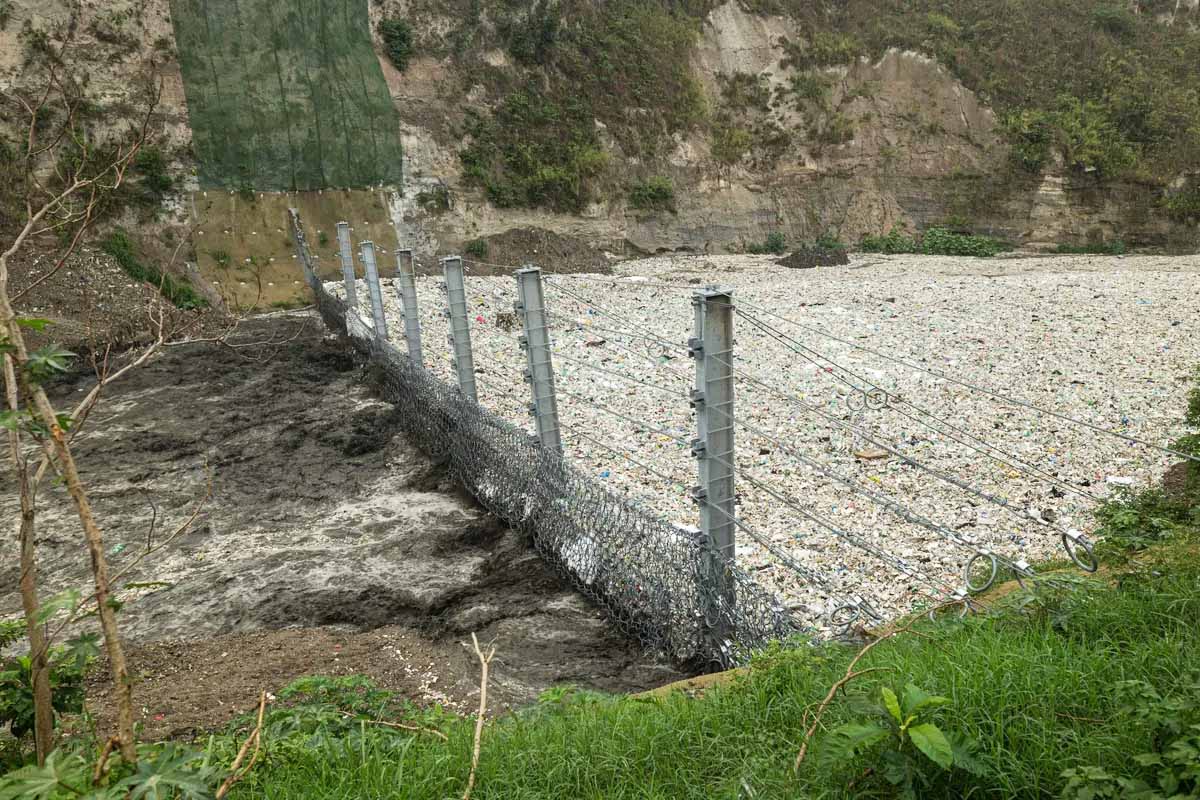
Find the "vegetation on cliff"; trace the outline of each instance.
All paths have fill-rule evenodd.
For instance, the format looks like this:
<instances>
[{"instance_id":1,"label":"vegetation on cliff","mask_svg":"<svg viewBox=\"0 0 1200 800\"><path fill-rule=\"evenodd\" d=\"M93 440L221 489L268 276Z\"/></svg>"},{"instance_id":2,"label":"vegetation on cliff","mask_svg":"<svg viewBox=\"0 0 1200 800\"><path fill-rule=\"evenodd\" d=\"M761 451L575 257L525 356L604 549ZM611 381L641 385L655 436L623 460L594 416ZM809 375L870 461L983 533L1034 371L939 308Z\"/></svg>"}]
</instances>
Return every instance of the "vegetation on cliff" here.
<instances>
[{"instance_id":1,"label":"vegetation on cliff","mask_svg":"<svg viewBox=\"0 0 1200 800\"><path fill-rule=\"evenodd\" d=\"M617 164L643 181L656 173L679 133L704 132L717 165L768 169L796 141L816 150L853 139L856 124L830 107L830 68L896 48L931 55L996 110L1011 150L1014 180L1058 165L1101 182L1131 179L1165 186L1180 175L1200 170L1200 92L1194 79L1200 56L1200 12L1183 10L1171 25L1157 15L1174 9L1155 2L1098 4L1092 0L884 0L823 0L740 0L746 11L790 17L798 34L782 41L778 70L790 70L790 91L770 91L761 77L737 73L720 76L719 92L706 102L692 74L693 47L715 1L626 0L612 3L495 0L470 4L453 33L422 45L428 52L453 56L465 70L468 83L485 86L493 110L472 115L463 131L465 172L498 204L578 210L594 197L619 195L629 183L610 179ZM804 129L788 130L769 111L786 106L806 111ZM1187 193L1159 209L1174 220L1193 212ZM507 65L478 55L487 48L504 51Z\"/></svg>"}]
</instances>

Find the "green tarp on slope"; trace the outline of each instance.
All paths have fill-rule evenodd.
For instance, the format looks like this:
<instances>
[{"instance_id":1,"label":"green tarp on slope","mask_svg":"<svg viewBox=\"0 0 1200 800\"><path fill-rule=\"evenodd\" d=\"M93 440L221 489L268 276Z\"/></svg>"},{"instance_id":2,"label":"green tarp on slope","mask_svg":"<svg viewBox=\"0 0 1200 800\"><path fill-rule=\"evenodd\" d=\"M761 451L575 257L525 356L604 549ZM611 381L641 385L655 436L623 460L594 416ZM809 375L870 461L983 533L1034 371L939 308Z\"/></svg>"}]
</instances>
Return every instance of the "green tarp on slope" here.
<instances>
[{"instance_id":1,"label":"green tarp on slope","mask_svg":"<svg viewBox=\"0 0 1200 800\"><path fill-rule=\"evenodd\" d=\"M366 0L170 0L202 187L255 188L265 190L344 188L400 183L402 165L397 116L371 43Z\"/></svg>"}]
</instances>

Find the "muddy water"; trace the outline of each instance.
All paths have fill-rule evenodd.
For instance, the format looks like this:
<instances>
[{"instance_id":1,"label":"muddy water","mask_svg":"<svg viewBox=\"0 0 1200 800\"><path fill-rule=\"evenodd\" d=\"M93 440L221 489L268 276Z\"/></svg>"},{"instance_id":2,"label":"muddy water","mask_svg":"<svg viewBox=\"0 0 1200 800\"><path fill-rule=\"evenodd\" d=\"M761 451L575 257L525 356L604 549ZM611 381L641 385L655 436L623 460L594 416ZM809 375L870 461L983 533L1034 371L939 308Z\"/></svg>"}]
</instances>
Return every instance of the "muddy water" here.
<instances>
[{"instance_id":1,"label":"muddy water","mask_svg":"<svg viewBox=\"0 0 1200 800\"><path fill-rule=\"evenodd\" d=\"M613 691L645 689L680 677L674 670L643 655L608 624L596 609L557 579L522 539L485 513L397 431L391 407L373 397L359 368L313 317L282 314L245 323L236 335L241 344L297 336L285 345L230 348L202 343L173 349L113 387L77 440L76 453L105 533L114 572L125 568L122 620L139 677L138 692L150 733L166 735L216 724L254 701L260 687L270 690L303 673L362 671L422 702L441 702L469 709L477 678L474 656L462 646L472 631L498 645L494 690L498 706L523 704L551 685L564 682ZM48 487L40 495L39 542L45 591L87 585L88 561L60 487ZM18 611L16 547L7 536L0 548L0 613ZM91 387L86 377L58 391L62 406ZM11 479L6 474L0 487L5 519L15 514ZM169 537L203 503L195 523L175 540ZM168 541L138 564L133 560Z\"/></svg>"}]
</instances>

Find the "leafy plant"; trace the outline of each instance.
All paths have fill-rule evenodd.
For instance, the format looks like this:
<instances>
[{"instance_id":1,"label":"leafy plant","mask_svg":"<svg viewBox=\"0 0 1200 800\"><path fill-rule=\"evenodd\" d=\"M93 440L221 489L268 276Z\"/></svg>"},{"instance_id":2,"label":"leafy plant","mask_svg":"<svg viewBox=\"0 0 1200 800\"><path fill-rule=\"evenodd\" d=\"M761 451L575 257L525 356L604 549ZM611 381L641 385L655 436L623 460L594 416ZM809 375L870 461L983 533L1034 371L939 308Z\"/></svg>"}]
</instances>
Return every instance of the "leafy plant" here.
<instances>
[{"instance_id":1,"label":"leafy plant","mask_svg":"<svg viewBox=\"0 0 1200 800\"><path fill-rule=\"evenodd\" d=\"M918 252L916 239L901 232L900 228L893 228L886 234L881 236L867 235L860 242L861 251L869 253L898 254L913 253Z\"/></svg>"},{"instance_id":2,"label":"leafy plant","mask_svg":"<svg viewBox=\"0 0 1200 800\"><path fill-rule=\"evenodd\" d=\"M230 253L223 249L217 249L209 251L210 256L220 269L224 269L228 268L232 262Z\"/></svg>"},{"instance_id":3,"label":"leafy plant","mask_svg":"<svg viewBox=\"0 0 1200 800\"><path fill-rule=\"evenodd\" d=\"M950 703L947 697L930 694L910 683L899 696L889 687L881 688L879 715L885 722L847 723L832 731L826 745L826 757L848 761L870 752L881 766L874 772L898 790L902 797L915 799L944 779L944 774L956 769L979 776L985 773L984 767L974 756L975 745L966 737L952 732L946 733L931 720L937 709Z\"/></svg>"},{"instance_id":4,"label":"leafy plant","mask_svg":"<svg viewBox=\"0 0 1200 800\"><path fill-rule=\"evenodd\" d=\"M451 206L449 188L442 184L420 190L416 196L416 202L426 211L433 214L440 214L449 210Z\"/></svg>"},{"instance_id":5,"label":"leafy plant","mask_svg":"<svg viewBox=\"0 0 1200 800\"><path fill-rule=\"evenodd\" d=\"M1097 26L1116 37L1125 37L1134 33L1137 20L1127 7L1111 6L1100 6L1093 11L1092 18Z\"/></svg>"},{"instance_id":6,"label":"leafy plant","mask_svg":"<svg viewBox=\"0 0 1200 800\"><path fill-rule=\"evenodd\" d=\"M672 182L668 177L656 176L634 184L629 193L629 201L631 206L637 209L648 210L660 210L675 211L675 190Z\"/></svg>"},{"instance_id":7,"label":"leafy plant","mask_svg":"<svg viewBox=\"0 0 1200 800\"><path fill-rule=\"evenodd\" d=\"M1128 759L1125 774L1116 774L1102 767L1090 765L1065 770L1062 775L1068 782L1060 796L1066 800L1102 800L1106 798L1129 798L1133 800L1200 800L1200 679L1194 676L1183 693L1164 698L1154 686L1142 680L1122 681L1119 686L1127 701L1119 713L1125 721L1148 734L1149 749Z\"/></svg>"},{"instance_id":8,"label":"leafy plant","mask_svg":"<svg viewBox=\"0 0 1200 800\"><path fill-rule=\"evenodd\" d=\"M741 161L750 151L753 141L751 133L746 129L731 125L718 125L714 130L711 143L711 151L714 158L717 162L727 166L731 166Z\"/></svg>"},{"instance_id":9,"label":"leafy plant","mask_svg":"<svg viewBox=\"0 0 1200 800\"><path fill-rule=\"evenodd\" d=\"M42 767L32 764L8 773L0 779L0 800L57 800L85 796L91 800L211 800L220 775L218 769L208 764L205 754L173 743L139 746L137 766L130 766L115 756L108 764L108 770L97 773L96 752L92 747L61 747L50 754Z\"/></svg>"},{"instance_id":10,"label":"leafy plant","mask_svg":"<svg viewBox=\"0 0 1200 800\"><path fill-rule=\"evenodd\" d=\"M49 655L50 679L53 708L58 714L80 712L84 700L83 683L87 667L99 651L97 645L98 638L94 633L71 640L65 647L52 648ZM0 661L0 729L7 724L13 736L19 739L32 730L34 723L34 705L31 656L27 653ZM40 610L42 618L48 618L58 607L50 600Z\"/></svg>"},{"instance_id":11,"label":"leafy plant","mask_svg":"<svg viewBox=\"0 0 1200 800\"><path fill-rule=\"evenodd\" d=\"M1200 220L1200 180L1183 190L1168 195L1162 201L1162 206L1171 219L1181 222Z\"/></svg>"},{"instance_id":12,"label":"leafy plant","mask_svg":"<svg viewBox=\"0 0 1200 800\"><path fill-rule=\"evenodd\" d=\"M844 251L848 249L845 243L841 241L833 231L824 231L815 241L815 247L820 250L837 251Z\"/></svg>"},{"instance_id":13,"label":"leafy plant","mask_svg":"<svg viewBox=\"0 0 1200 800\"><path fill-rule=\"evenodd\" d=\"M501 207L544 207L561 211L579 211L590 201L594 193L593 182L606 169L607 159L596 132L592 113L577 96L560 102L531 85L508 95L489 118L468 112L467 130L472 141L460 154L466 179L484 187L489 200Z\"/></svg>"},{"instance_id":14,"label":"leafy plant","mask_svg":"<svg viewBox=\"0 0 1200 800\"><path fill-rule=\"evenodd\" d=\"M768 234L763 242L759 243L754 243L747 246L747 252L753 254L769 254L780 255L786 252L787 247L786 236L781 232L777 231L773 231Z\"/></svg>"},{"instance_id":15,"label":"leafy plant","mask_svg":"<svg viewBox=\"0 0 1200 800\"><path fill-rule=\"evenodd\" d=\"M467 242L464 246L464 253L477 259L483 259L487 257L489 251L487 241L481 238L477 238Z\"/></svg>"},{"instance_id":16,"label":"leafy plant","mask_svg":"<svg viewBox=\"0 0 1200 800\"><path fill-rule=\"evenodd\" d=\"M403 72L406 68L413 54L413 35L411 27L406 20L392 17L381 19L378 26L378 31L383 43L385 53L390 61L397 70Z\"/></svg>"},{"instance_id":17,"label":"leafy plant","mask_svg":"<svg viewBox=\"0 0 1200 800\"><path fill-rule=\"evenodd\" d=\"M11 16L13 5L11 0L0 0L0 32L6 28Z\"/></svg>"},{"instance_id":18,"label":"leafy plant","mask_svg":"<svg viewBox=\"0 0 1200 800\"><path fill-rule=\"evenodd\" d=\"M134 160L133 165L138 176L139 201L145 204L156 204L162 201L163 196L173 189L174 182L168 171L166 158L160 148L149 146L140 149Z\"/></svg>"},{"instance_id":19,"label":"leafy plant","mask_svg":"<svg viewBox=\"0 0 1200 800\"><path fill-rule=\"evenodd\" d=\"M989 257L1011 249L1005 242L989 237L976 235L955 233L943 228L930 228L921 237L921 252L927 255L940 255Z\"/></svg>"}]
</instances>

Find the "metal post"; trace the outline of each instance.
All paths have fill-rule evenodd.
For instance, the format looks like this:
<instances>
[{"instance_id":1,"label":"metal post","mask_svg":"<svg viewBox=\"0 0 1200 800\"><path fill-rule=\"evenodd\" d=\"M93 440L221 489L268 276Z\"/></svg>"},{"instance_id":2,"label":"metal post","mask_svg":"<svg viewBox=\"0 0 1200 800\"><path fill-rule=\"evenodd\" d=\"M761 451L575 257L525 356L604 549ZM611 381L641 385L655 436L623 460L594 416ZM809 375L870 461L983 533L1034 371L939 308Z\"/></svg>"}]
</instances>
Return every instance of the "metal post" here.
<instances>
[{"instance_id":1,"label":"metal post","mask_svg":"<svg viewBox=\"0 0 1200 800\"><path fill-rule=\"evenodd\" d=\"M370 298L374 336L378 342L387 342L388 336L382 293L375 255L375 247L372 241L362 241L360 245L360 255L364 264L367 284Z\"/></svg>"},{"instance_id":2,"label":"metal post","mask_svg":"<svg viewBox=\"0 0 1200 800\"><path fill-rule=\"evenodd\" d=\"M520 339L521 347L525 350L527 359L526 380L530 383L533 401L529 409L535 419L537 438L543 448L561 455L563 451L555 394L553 368L540 269L527 265L515 273L518 289L518 299L515 308L522 318L524 335Z\"/></svg>"},{"instance_id":3,"label":"metal post","mask_svg":"<svg viewBox=\"0 0 1200 800\"><path fill-rule=\"evenodd\" d=\"M338 222L336 228L346 296L347 307L357 314L356 283L354 264L350 240L350 230L348 222Z\"/></svg>"},{"instance_id":4,"label":"metal post","mask_svg":"<svg viewBox=\"0 0 1200 800\"><path fill-rule=\"evenodd\" d=\"M453 351L455 368L460 389L467 398L477 402L477 396L464 285L462 259L456 256L441 259L444 273L448 303L450 327L450 341Z\"/></svg>"},{"instance_id":5,"label":"metal post","mask_svg":"<svg viewBox=\"0 0 1200 800\"><path fill-rule=\"evenodd\" d=\"M700 510L702 557L701 573L704 616L714 651L727 660L729 645L733 638L732 622L736 597L732 574L735 556L734 417L734 389L732 363L733 333L733 306L730 291L716 286L694 292L695 337L689 341L689 349L696 362L696 382L691 404L696 409L698 437L693 443L693 452L698 462L699 484L692 492Z\"/></svg>"},{"instance_id":6,"label":"metal post","mask_svg":"<svg viewBox=\"0 0 1200 800\"><path fill-rule=\"evenodd\" d=\"M421 344L418 305L415 283L415 271L412 251L408 249L397 250L397 284L402 306L402 315L404 334L410 360L418 366L423 365L423 357Z\"/></svg>"}]
</instances>

